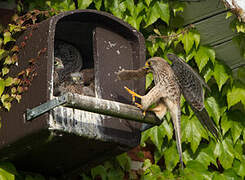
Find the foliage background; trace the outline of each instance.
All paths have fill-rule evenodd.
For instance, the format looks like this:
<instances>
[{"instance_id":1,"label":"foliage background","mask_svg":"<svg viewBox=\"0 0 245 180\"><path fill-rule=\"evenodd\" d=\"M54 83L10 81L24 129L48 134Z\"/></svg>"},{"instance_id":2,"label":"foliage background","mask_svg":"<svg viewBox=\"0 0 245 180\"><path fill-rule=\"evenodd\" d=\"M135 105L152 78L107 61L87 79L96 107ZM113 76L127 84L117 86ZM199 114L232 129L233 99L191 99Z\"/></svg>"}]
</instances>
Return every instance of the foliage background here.
<instances>
[{"instance_id":1,"label":"foliage background","mask_svg":"<svg viewBox=\"0 0 245 180\"><path fill-rule=\"evenodd\" d=\"M141 147L137 154L138 158L144 161L143 171L132 171L130 167L130 157L125 154L121 155L114 159L92 169L90 173L80 175L80 179L116 179L194 179L243 179L245 175L245 120L245 81L245 68L241 67L234 73L221 60L217 60L215 56L215 52L211 47L202 45L200 41L200 35L193 25L183 27L183 19L182 14L185 6L184 2L169 0L79 0L75 1L71 0L58 0L46 1L33 0L31 1L17 1L17 10L20 15L35 9L44 10L49 12L41 15L47 16L54 15L60 12L78 9L84 9L88 8L106 11L129 23L143 34L146 40L147 57L156 56L160 56L167 59L166 54L170 51L184 58L194 69L198 71L208 84L212 91L205 93L205 105L209 114L220 129L223 136L221 142L216 142L212 136L204 129L183 98L181 102L182 114L181 120L183 155L184 161L186 167L183 171L179 167L179 160L171 120L169 114L159 127L154 127L142 133ZM1 31L0 46L0 60L3 61L0 82L0 92L2 109L10 109L12 101L21 99L21 94L24 92L25 86L20 79L23 77L9 77L8 74L9 69L17 60L14 55L19 51L15 49L9 49L9 43L13 42L16 35L19 31L25 28L24 24L17 23ZM29 174L17 172L13 164L4 162L0 164L0 173L1 179L45 179L40 175ZM234 18L231 27L238 35L234 37L234 41L238 44L241 50L241 54L244 55L244 42L245 25ZM31 19L35 21L41 13L31 14ZM146 81L146 87L151 83L152 76L148 75ZM146 151L150 153L149 160L146 156ZM227 17L232 18L229 12ZM30 73L24 71L25 75ZM14 44L10 47L14 48Z\"/></svg>"}]
</instances>

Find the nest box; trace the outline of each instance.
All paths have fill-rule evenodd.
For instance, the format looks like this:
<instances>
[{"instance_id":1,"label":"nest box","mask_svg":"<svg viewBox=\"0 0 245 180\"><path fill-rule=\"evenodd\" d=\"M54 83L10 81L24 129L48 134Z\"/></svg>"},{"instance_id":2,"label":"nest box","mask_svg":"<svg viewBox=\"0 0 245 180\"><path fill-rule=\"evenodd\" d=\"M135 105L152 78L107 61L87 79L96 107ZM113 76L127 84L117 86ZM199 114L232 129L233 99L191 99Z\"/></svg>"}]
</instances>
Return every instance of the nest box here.
<instances>
[{"instance_id":1,"label":"nest box","mask_svg":"<svg viewBox=\"0 0 245 180\"><path fill-rule=\"evenodd\" d=\"M59 39L72 44L82 53L84 67L90 68L94 68L95 78L95 97L125 103L131 103L131 97L124 89L124 85L144 95L145 84L144 80L136 81L116 81L116 77L115 73L121 69L136 69L143 66L145 61L145 50L144 39L142 35L129 25L121 20L107 13L90 10L76 10L74 11L66 12L50 18L25 31L18 40L17 45L25 41L25 46L20 50L18 66L13 68L13 74L16 74L22 70L28 68L30 59L36 59L36 75L32 81L28 90L23 94L21 102L13 104L10 112L4 112L1 114L2 122L2 126L0 130L0 156L1 160L9 160L13 162L19 170L29 171L52 175L59 175L77 171L91 167L107 158L124 152L139 144L140 140L140 132L141 124L136 122L131 122L126 120L70 108L59 106L29 121L26 120L26 112L43 104L50 106L47 103L56 98L53 94L54 50L54 42ZM39 111L31 112L38 115Z\"/></svg>"}]
</instances>

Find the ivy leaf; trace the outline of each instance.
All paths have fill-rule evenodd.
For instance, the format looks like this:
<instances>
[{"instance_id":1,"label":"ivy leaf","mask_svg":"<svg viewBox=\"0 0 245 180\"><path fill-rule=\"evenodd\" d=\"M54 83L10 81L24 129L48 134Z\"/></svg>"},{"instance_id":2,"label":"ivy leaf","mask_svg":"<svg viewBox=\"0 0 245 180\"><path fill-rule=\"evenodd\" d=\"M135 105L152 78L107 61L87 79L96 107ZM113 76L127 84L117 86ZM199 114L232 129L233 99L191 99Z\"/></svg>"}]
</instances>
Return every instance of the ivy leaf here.
<instances>
[{"instance_id":1,"label":"ivy leaf","mask_svg":"<svg viewBox=\"0 0 245 180\"><path fill-rule=\"evenodd\" d=\"M211 66L209 62L204 68L203 71L204 76L203 74L203 76L206 83L210 80L213 75L213 71Z\"/></svg>"},{"instance_id":2,"label":"ivy leaf","mask_svg":"<svg viewBox=\"0 0 245 180\"><path fill-rule=\"evenodd\" d=\"M184 33L182 38L181 40L184 46L184 51L185 49L186 54L189 54L190 51L193 46L194 42L193 34L192 33L188 31L189 32Z\"/></svg>"},{"instance_id":3,"label":"ivy leaf","mask_svg":"<svg viewBox=\"0 0 245 180\"><path fill-rule=\"evenodd\" d=\"M172 171L175 167L179 161L179 156L177 150L175 141L172 141L171 146L165 149L164 153L163 151L164 155L164 156L166 167L167 170Z\"/></svg>"},{"instance_id":4,"label":"ivy leaf","mask_svg":"<svg viewBox=\"0 0 245 180\"><path fill-rule=\"evenodd\" d=\"M159 10L158 11L160 15L160 18L165 22L168 24L169 24L170 15L169 4L167 2L161 1L159 3L158 1L158 6Z\"/></svg>"},{"instance_id":5,"label":"ivy leaf","mask_svg":"<svg viewBox=\"0 0 245 180\"><path fill-rule=\"evenodd\" d=\"M131 162L131 160L127 154L128 153L124 153L116 157L117 161L118 161L121 168L126 171L129 171L131 167L130 168Z\"/></svg>"},{"instance_id":6,"label":"ivy leaf","mask_svg":"<svg viewBox=\"0 0 245 180\"><path fill-rule=\"evenodd\" d=\"M234 166L234 171L240 176L241 176L243 180L245 176L245 158L244 160L240 162L240 161L235 159L234 161L233 168Z\"/></svg>"},{"instance_id":7,"label":"ivy leaf","mask_svg":"<svg viewBox=\"0 0 245 180\"><path fill-rule=\"evenodd\" d=\"M163 1L156 1L154 4L148 11L149 12L146 19L146 23L145 28L147 27L155 22L160 18L165 22L168 24L169 22L170 16L170 12L168 3L167 3Z\"/></svg>"},{"instance_id":8,"label":"ivy leaf","mask_svg":"<svg viewBox=\"0 0 245 180\"><path fill-rule=\"evenodd\" d=\"M202 137L208 138L207 137L206 133L204 129L200 123L196 116L191 116L191 118L190 118L187 116L183 116L181 117L182 133L182 140L190 143L191 145L192 152L195 153L200 143Z\"/></svg>"},{"instance_id":9,"label":"ivy leaf","mask_svg":"<svg viewBox=\"0 0 245 180\"><path fill-rule=\"evenodd\" d=\"M95 4L96 9L99 10L100 10L102 4L102 0L93 0L93 1Z\"/></svg>"},{"instance_id":10,"label":"ivy leaf","mask_svg":"<svg viewBox=\"0 0 245 180\"><path fill-rule=\"evenodd\" d=\"M148 8L149 6L152 1L153 0L145 0L145 3L147 4Z\"/></svg>"},{"instance_id":11,"label":"ivy leaf","mask_svg":"<svg viewBox=\"0 0 245 180\"><path fill-rule=\"evenodd\" d=\"M228 90L227 96L228 108L228 109L232 106L233 106L241 101L245 107L245 84L238 80L237 80L235 81L234 82L232 88Z\"/></svg>"},{"instance_id":12,"label":"ivy leaf","mask_svg":"<svg viewBox=\"0 0 245 180\"><path fill-rule=\"evenodd\" d=\"M5 79L5 86L10 86L14 83L14 79L11 77L7 77L9 78Z\"/></svg>"},{"instance_id":13,"label":"ivy leaf","mask_svg":"<svg viewBox=\"0 0 245 180\"><path fill-rule=\"evenodd\" d=\"M243 113L239 110L236 110L234 111L229 112L228 116L229 120L229 121L233 122L230 124L232 124L231 129L231 134L233 139L234 145L240 136L244 128L242 120L244 118L245 114Z\"/></svg>"},{"instance_id":14,"label":"ivy leaf","mask_svg":"<svg viewBox=\"0 0 245 180\"><path fill-rule=\"evenodd\" d=\"M100 165L99 166L95 166L97 167L91 169L91 174L93 179L97 178L96 177L96 176L100 176L102 180L107 180L107 176L106 178L107 173L105 168L103 167L105 166Z\"/></svg>"},{"instance_id":15,"label":"ivy leaf","mask_svg":"<svg viewBox=\"0 0 245 180\"><path fill-rule=\"evenodd\" d=\"M229 79L230 75L229 77L230 72L229 68L225 65L218 61L215 61L214 66L214 70L213 74L216 81L218 85L219 89L219 91L220 91L222 87L226 82Z\"/></svg>"},{"instance_id":16,"label":"ivy leaf","mask_svg":"<svg viewBox=\"0 0 245 180\"><path fill-rule=\"evenodd\" d=\"M184 170L183 178L184 176L187 179L193 179L194 176L196 180L209 179L211 179L212 175L211 172L207 171L207 170L203 165L203 164L195 160L191 161L190 160L187 164L185 169Z\"/></svg>"},{"instance_id":17,"label":"ivy leaf","mask_svg":"<svg viewBox=\"0 0 245 180\"><path fill-rule=\"evenodd\" d=\"M218 103L214 97L208 97L205 101L205 106L208 112L211 116L212 117L213 117L216 124L219 124L219 120L221 116L219 104Z\"/></svg>"},{"instance_id":18,"label":"ivy leaf","mask_svg":"<svg viewBox=\"0 0 245 180\"><path fill-rule=\"evenodd\" d=\"M161 125L160 125L167 136L168 137L168 141L170 141L172 139L173 133L173 128L171 123L169 123L165 120L164 120Z\"/></svg>"},{"instance_id":19,"label":"ivy leaf","mask_svg":"<svg viewBox=\"0 0 245 180\"><path fill-rule=\"evenodd\" d=\"M196 160L203 164L203 166L204 164L207 169L210 164L211 163L216 164L216 158L214 157L213 150L215 146L214 142L212 141L210 141L209 145L206 147L201 149L201 150L198 154Z\"/></svg>"},{"instance_id":20,"label":"ivy leaf","mask_svg":"<svg viewBox=\"0 0 245 180\"><path fill-rule=\"evenodd\" d=\"M198 48L200 41L200 34L196 29L192 29L189 31L192 35L193 40L194 38L195 44L196 50Z\"/></svg>"},{"instance_id":21,"label":"ivy leaf","mask_svg":"<svg viewBox=\"0 0 245 180\"><path fill-rule=\"evenodd\" d=\"M153 143L157 148L160 153L162 149L163 139L165 135L163 131L162 131L160 127L155 126L151 128L150 131L150 138Z\"/></svg>"},{"instance_id":22,"label":"ivy leaf","mask_svg":"<svg viewBox=\"0 0 245 180\"><path fill-rule=\"evenodd\" d=\"M223 137L225 135L232 126L232 121L229 121L228 119L228 115L225 113L224 113L221 119L221 126L223 134Z\"/></svg>"},{"instance_id":23,"label":"ivy leaf","mask_svg":"<svg viewBox=\"0 0 245 180\"><path fill-rule=\"evenodd\" d=\"M4 50L5 49L0 49L0 60L1 60L7 56L8 55L8 51Z\"/></svg>"},{"instance_id":24,"label":"ivy leaf","mask_svg":"<svg viewBox=\"0 0 245 180\"><path fill-rule=\"evenodd\" d=\"M3 67L2 70L2 76L3 76L9 73L9 68L5 67Z\"/></svg>"},{"instance_id":25,"label":"ivy leaf","mask_svg":"<svg viewBox=\"0 0 245 180\"><path fill-rule=\"evenodd\" d=\"M153 80L153 74L152 73L148 73L146 76L146 89L150 86Z\"/></svg>"},{"instance_id":26,"label":"ivy leaf","mask_svg":"<svg viewBox=\"0 0 245 180\"><path fill-rule=\"evenodd\" d=\"M152 58L157 51L159 46L158 43L153 43L150 41L146 41L146 46L148 51L151 57L152 55Z\"/></svg>"},{"instance_id":27,"label":"ivy leaf","mask_svg":"<svg viewBox=\"0 0 245 180\"><path fill-rule=\"evenodd\" d=\"M2 79L0 79L0 96L1 96L5 88L5 81Z\"/></svg>"},{"instance_id":28,"label":"ivy leaf","mask_svg":"<svg viewBox=\"0 0 245 180\"><path fill-rule=\"evenodd\" d=\"M80 0L82 1L78 1L78 8L81 9L85 9L94 1L90 0Z\"/></svg>"},{"instance_id":29,"label":"ivy leaf","mask_svg":"<svg viewBox=\"0 0 245 180\"><path fill-rule=\"evenodd\" d=\"M13 39L11 33L8 31L3 34L4 38L4 45L11 41L15 41L15 39Z\"/></svg>"},{"instance_id":30,"label":"ivy leaf","mask_svg":"<svg viewBox=\"0 0 245 180\"><path fill-rule=\"evenodd\" d=\"M215 157L219 157L220 162L225 169L231 168L232 166L233 161L234 157L234 151L233 146L234 146L231 139L228 137L227 137L221 142L223 143L217 143L215 149L214 148L214 153Z\"/></svg>"},{"instance_id":31,"label":"ivy leaf","mask_svg":"<svg viewBox=\"0 0 245 180\"><path fill-rule=\"evenodd\" d=\"M204 46L200 46L195 56L195 60L198 66L200 73L204 67L207 63L209 59L214 63L215 59L215 51L212 49L208 47Z\"/></svg>"},{"instance_id":32,"label":"ivy leaf","mask_svg":"<svg viewBox=\"0 0 245 180\"><path fill-rule=\"evenodd\" d=\"M147 16L145 28L157 21L158 18L160 18L160 14L158 12L159 8L158 10L158 6L156 2L152 7L150 7L149 11L148 9L149 14L147 14Z\"/></svg>"}]
</instances>

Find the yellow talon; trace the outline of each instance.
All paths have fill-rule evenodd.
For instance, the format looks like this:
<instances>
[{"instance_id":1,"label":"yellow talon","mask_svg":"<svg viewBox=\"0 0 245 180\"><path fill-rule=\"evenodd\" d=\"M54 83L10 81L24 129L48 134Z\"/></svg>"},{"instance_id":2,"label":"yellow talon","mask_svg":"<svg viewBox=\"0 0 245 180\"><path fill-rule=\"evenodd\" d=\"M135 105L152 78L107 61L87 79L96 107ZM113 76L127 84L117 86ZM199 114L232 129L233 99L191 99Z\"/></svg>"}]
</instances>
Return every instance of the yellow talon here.
<instances>
[{"instance_id":1,"label":"yellow talon","mask_svg":"<svg viewBox=\"0 0 245 180\"><path fill-rule=\"evenodd\" d=\"M126 86L124 87L132 96L132 101L135 102L135 97L141 98L143 96L141 96L128 88Z\"/></svg>"}]
</instances>

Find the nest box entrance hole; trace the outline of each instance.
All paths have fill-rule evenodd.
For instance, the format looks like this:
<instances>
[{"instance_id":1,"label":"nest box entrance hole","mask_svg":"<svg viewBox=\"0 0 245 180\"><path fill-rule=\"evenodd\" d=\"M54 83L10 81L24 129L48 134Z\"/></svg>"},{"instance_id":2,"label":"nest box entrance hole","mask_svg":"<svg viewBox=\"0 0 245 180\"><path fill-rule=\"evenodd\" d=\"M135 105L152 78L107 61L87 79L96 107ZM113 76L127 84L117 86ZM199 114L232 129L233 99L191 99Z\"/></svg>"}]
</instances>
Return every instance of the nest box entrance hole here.
<instances>
[{"instance_id":1,"label":"nest box entrance hole","mask_svg":"<svg viewBox=\"0 0 245 180\"><path fill-rule=\"evenodd\" d=\"M58 96L67 92L77 93L82 95L95 96L94 79L94 70L93 47L93 34L94 24L88 22L72 21L71 20L67 21L62 17L57 23L55 32L54 43L54 64L53 83L54 86L53 91L53 95Z\"/></svg>"}]
</instances>

